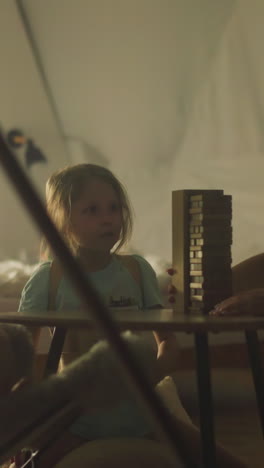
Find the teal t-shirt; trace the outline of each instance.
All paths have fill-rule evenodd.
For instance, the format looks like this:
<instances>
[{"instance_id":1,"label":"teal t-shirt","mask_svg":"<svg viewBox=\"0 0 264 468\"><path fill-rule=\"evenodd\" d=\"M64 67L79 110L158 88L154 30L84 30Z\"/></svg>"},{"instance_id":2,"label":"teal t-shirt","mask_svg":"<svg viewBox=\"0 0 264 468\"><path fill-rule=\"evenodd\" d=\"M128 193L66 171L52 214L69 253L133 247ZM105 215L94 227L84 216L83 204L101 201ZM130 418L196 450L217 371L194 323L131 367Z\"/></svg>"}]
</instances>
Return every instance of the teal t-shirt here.
<instances>
[{"instance_id":1,"label":"teal t-shirt","mask_svg":"<svg viewBox=\"0 0 264 468\"><path fill-rule=\"evenodd\" d=\"M107 306L112 307L121 307L150 308L157 305L162 305L162 299L159 289L156 275L150 264L141 256L133 255L139 265L141 273L141 285L138 284L129 271L115 255L105 269L91 273L86 273L88 278ZM143 416L141 410L132 398L128 398L115 407L108 410L99 411L79 417L71 427L69 431L88 440L111 437L141 437L153 431ZM37 313L48 308L49 278L51 262L45 262L40 266L27 283L23 290L19 307L19 311L26 310L33 310ZM81 306L81 302L70 282L66 277L62 277L58 286L55 303L57 310L76 309Z\"/></svg>"},{"instance_id":2,"label":"teal t-shirt","mask_svg":"<svg viewBox=\"0 0 264 468\"><path fill-rule=\"evenodd\" d=\"M155 272L147 261L142 257L137 255L133 255L140 267L142 283L140 286L133 277L117 256L113 256L111 262L102 270L91 273L86 273L88 278L107 306L112 307L121 307L132 306L140 308L150 308L153 306L162 304L162 298L159 289ZM37 314L40 311L47 310L48 306L49 284L49 279L51 262L46 262L40 265L40 266L29 280L23 289L19 307L19 311L26 310L35 310ZM58 286L55 304L56 302L56 310L77 309L81 306L80 300L69 280L63 276Z\"/></svg>"}]
</instances>

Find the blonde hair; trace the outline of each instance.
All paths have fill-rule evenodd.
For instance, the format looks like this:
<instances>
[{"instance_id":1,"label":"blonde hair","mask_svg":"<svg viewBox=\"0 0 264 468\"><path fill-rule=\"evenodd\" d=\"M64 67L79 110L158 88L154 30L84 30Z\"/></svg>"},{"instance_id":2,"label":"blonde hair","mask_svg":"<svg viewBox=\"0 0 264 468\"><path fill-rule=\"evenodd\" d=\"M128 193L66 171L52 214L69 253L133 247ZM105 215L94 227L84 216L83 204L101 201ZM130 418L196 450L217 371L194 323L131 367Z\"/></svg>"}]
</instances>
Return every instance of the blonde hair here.
<instances>
[{"instance_id":1,"label":"blonde hair","mask_svg":"<svg viewBox=\"0 0 264 468\"><path fill-rule=\"evenodd\" d=\"M118 251L127 243L131 236L132 232L133 222L132 209L125 189L121 183L114 175L111 171L102 166L91 164L77 164L79 165L69 166L56 172L48 179L46 186L46 203L47 211L62 237L74 255L78 253L79 246L71 235L70 226L71 208L73 203L79 199L85 186L94 179L98 179L110 184L116 193L121 206L122 220L122 225L120 239L115 247L114 252ZM47 259L53 256L51 249L45 238L41 244L41 259Z\"/></svg>"}]
</instances>

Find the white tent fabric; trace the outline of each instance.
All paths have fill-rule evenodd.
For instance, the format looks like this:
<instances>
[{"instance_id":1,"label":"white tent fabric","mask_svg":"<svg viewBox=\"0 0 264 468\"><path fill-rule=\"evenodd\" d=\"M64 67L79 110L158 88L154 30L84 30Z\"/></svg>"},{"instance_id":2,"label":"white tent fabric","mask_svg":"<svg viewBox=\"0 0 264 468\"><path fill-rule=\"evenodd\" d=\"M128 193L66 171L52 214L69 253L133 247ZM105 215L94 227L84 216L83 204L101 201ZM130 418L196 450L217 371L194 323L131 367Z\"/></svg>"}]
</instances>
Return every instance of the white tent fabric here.
<instances>
[{"instance_id":1,"label":"white tent fabric","mask_svg":"<svg viewBox=\"0 0 264 468\"><path fill-rule=\"evenodd\" d=\"M235 263L249 256L263 251L263 191L264 147L262 130L264 111L264 64L262 50L264 35L262 24L264 6L262 0L151 0L25 0L21 2L27 17L63 131L59 128L50 106L49 124L40 109L51 104L44 90L42 78L25 33L18 33L17 24L22 29L22 21L14 0L2 0L0 31L0 50L7 67L11 58L10 47L16 45L20 53L20 65L16 69L16 80L6 79L0 89L1 121L6 129L15 126L25 127L42 144L50 158L48 167L36 167L33 176L42 191L47 172L69 162L64 148L70 151L72 162L87 160L105 164L117 174L126 185L136 213L133 247L148 256L153 256L171 261L171 191L186 188L222 188L234 197L233 221L234 229L233 259ZM21 249L31 251L26 239L13 238L12 242L0 232L1 251L16 256ZM34 99L33 90L24 85L34 75L38 84L38 92L43 94L41 104ZM21 62L22 45L31 61L31 67L25 68ZM20 111L25 99L32 104L29 113ZM21 93L13 92L21 87Z\"/></svg>"}]
</instances>

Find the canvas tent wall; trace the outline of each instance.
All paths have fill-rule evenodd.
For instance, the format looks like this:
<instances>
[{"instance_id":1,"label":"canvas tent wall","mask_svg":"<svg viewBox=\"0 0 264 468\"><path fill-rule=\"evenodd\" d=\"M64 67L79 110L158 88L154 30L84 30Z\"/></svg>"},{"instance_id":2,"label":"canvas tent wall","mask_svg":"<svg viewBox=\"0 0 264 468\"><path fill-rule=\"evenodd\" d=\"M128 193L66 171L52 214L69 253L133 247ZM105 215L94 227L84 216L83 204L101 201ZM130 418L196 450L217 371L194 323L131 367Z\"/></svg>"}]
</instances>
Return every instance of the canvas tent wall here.
<instances>
[{"instance_id":1,"label":"canvas tent wall","mask_svg":"<svg viewBox=\"0 0 264 468\"><path fill-rule=\"evenodd\" d=\"M262 0L133 0L37 0L2 0L0 20L1 82L0 97L2 126L6 129L16 126L23 128L35 138L48 156L48 164L32 167L31 175L42 193L47 175L55 168L71 161L92 160L109 166L126 184L136 212L135 232L133 246L148 255L156 255L167 260L171 259L171 190L185 188L221 188L234 196L234 235L233 258L235 263L263 250L263 188L264 146L262 129L264 110L264 69L262 47L264 36L262 21L264 9ZM13 197L1 173L0 198L0 219L6 219L0 234L1 255L16 256L23 250L32 254L32 245L36 245L36 238L19 204ZM61 124L59 129L18 9L17 4L23 7L40 57Z\"/></svg>"}]
</instances>

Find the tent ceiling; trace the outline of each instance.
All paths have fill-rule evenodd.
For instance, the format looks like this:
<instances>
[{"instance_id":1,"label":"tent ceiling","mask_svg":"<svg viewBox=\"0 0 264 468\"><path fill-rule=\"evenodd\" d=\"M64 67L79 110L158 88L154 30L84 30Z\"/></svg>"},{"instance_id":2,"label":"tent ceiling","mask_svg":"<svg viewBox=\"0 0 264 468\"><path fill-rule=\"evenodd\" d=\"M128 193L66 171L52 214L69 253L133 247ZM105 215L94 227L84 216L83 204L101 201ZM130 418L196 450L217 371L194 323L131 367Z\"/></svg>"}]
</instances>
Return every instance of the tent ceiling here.
<instances>
[{"instance_id":1,"label":"tent ceiling","mask_svg":"<svg viewBox=\"0 0 264 468\"><path fill-rule=\"evenodd\" d=\"M171 253L170 222L170 193L173 188L223 188L234 195L234 222L235 232L234 261L263 250L262 236L263 224L257 213L263 212L263 156L264 146L262 126L264 115L264 74L262 46L264 5L261 0L148 0L25 0L14 2L13 6L21 5L33 37L32 55L46 101L50 103L54 118L53 124L70 153L71 161L90 160L109 166L126 184L137 214L134 241L138 249L170 259ZM55 155L50 136L42 134L47 123L41 121L42 111L36 116L33 97L31 113L25 113L26 127L47 146L47 153ZM14 120L16 125L22 120L17 109ZM37 51L40 61L40 69L33 53ZM9 108L8 126L12 120L12 113ZM17 9L20 26L24 23ZM3 0L9 9L11 1ZM30 103L30 87L26 98ZM48 94L45 89L45 79L48 85ZM28 72L24 66L23 75ZM167 233L164 237L164 225Z\"/></svg>"}]
</instances>

